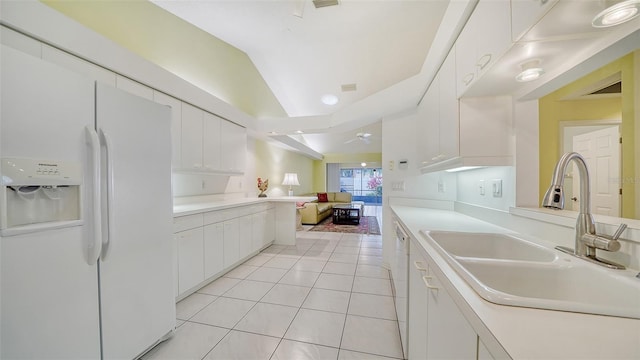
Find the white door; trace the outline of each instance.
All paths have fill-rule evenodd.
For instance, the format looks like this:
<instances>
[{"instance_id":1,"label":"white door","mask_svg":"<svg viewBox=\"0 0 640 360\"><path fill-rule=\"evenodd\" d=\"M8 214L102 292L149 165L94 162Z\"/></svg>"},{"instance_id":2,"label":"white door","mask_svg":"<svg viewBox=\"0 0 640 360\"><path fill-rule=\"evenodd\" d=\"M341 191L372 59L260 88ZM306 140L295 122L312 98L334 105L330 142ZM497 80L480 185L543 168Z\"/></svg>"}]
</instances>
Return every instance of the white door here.
<instances>
[{"instance_id":1,"label":"white door","mask_svg":"<svg viewBox=\"0 0 640 360\"><path fill-rule=\"evenodd\" d=\"M0 358L30 358L34 359L55 358L95 359L100 358L97 268L94 257L90 262L85 250L94 238L90 236L88 206L85 206L84 220L86 226L44 231L0 238L1 267L0 318ZM85 77L2 45L1 52L0 157L25 157L80 162L86 170L84 127L93 123L93 83ZM83 196L91 193L90 180L85 175Z\"/></svg>"},{"instance_id":2,"label":"white door","mask_svg":"<svg viewBox=\"0 0 640 360\"><path fill-rule=\"evenodd\" d=\"M617 125L607 128L579 135L573 136L573 150L581 154L586 160L590 177L591 207L592 213L617 217L620 216L620 165L621 161L620 155L619 131ZM574 198L579 196L579 176L574 164L573 189ZM574 210L579 210L579 198L573 205Z\"/></svg>"},{"instance_id":3,"label":"white door","mask_svg":"<svg viewBox=\"0 0 640 360\"><path fill-rule=\"evenodd\" d=\"M172 250L172 227L173 219L171 185L171 121L170 108L130 94L110 86L98 83L96 87L96 119L98 133L106 134L103 144L103 162L102 172L107 180L103 187L112 191L111 196L103 196L103 219L108 218L109 227L103 220L103 252L100 262L101 314L102 328L103 354L105 359L133 359L174 328L175 324L175 301L173 291Z\"/></svg>"}]
</instances>

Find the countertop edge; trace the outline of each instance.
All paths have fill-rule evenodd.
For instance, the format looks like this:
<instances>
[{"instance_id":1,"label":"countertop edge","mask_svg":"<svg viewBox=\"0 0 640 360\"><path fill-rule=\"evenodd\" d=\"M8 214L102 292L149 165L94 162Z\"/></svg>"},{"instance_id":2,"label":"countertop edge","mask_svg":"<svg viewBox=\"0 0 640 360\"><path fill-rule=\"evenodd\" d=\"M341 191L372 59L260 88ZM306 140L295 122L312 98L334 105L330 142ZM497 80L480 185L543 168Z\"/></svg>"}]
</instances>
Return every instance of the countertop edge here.
<instances>
[{"instance_id":1,"label":"countertop edge","mask_svg":"<svg viewBox=\"0 0 640 360\"><path fill-rule=\"evenodd\" d=\"M207 202L202 202L178 205L173 206L173 218L220 210L251 205L266 203L299 202L309 202L317 199L317 197L297 196L283 196L281 197L257 198L236 198L224 200L219 200Z\"/></svg>"}]
</instances>

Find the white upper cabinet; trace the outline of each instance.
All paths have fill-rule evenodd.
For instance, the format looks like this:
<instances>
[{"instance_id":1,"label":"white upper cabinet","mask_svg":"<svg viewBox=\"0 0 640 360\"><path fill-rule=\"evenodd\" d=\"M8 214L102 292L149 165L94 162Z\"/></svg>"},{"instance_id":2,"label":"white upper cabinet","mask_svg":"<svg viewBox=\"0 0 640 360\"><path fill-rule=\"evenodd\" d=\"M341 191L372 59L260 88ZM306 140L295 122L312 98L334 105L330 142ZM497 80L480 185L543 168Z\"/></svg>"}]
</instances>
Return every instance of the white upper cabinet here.
<instances>
[{"instance_id":1,"label":"white upper cabinet","mask_svg":"<svg viewBox=\"0 0 640 360\"><path fill-rule=\"evenodd\" d=\"M418 149L420 156L421 166L425 166L459 156L459 121L458 100L456 95L455 50L452 49L428 89L419 107L418 114Z\"/></svg>"},{"instance_id":2,"label":"white upper cabinet","mask_svg":"<svg viewBox=\"0 0 640 360\"><path fill-rule=\"evenodd\" d=\"M439 155L440 159L448 159L459 155L459 107L456 89L456 57L455 50L452 49L440 69L438 74L439 88L438 86L439 100L439 125L438 132L440 140L439 143Z\"/></svg>"},{"instance_id":3,"label":"white upper cabinet","mask_svg":"<svg viewBox=\"0 0 640 360\"><path fill-rule=\"evenodd\" d=\"M172 148L172 169L179 169L181 166L181 147L182 125L182 102L179 100L158 91L154 91L154 102L161 104L166 105L171 107L171 126Z\"/></svg>"},{"instance_id":4,"label":"white upper cabinet","mask_svg":"<svg viewBox=\"0 0 640 360\"><path fill-rule=\"evenodd\" d=\"M456 52L457 93L460 98L477 79L483 75L511 46L511 9L509 1L480 0L457 40L455 46Z\"/></svg>"},{"instance_id":5,"label":"white upper cabinet","mask_svg":"<svg viewBox=\"0 0 640 360\"><path fill-rule=\"evenodd\" d=\"M222 149L221 138L221 122L225 121L216 116L206 112L204 113L203 132L203 158L204 170L209 171L221 170L221 153Z\"/></svg>"},{"instance_id":6,"label":"white upper cabinet","mask_svg":"<svg viewBox=\"0 0 640 360\"><path fill-rule=\"evenodd\" d=\"M512 127L512 101L510 96L496 96L494 97L464 98L459 100L460 114L460 133L459 137L460 151L460 156L477 162L472 165L489 166L512 165L512 144L513 140Z\"/></svg>"},{"instance_id":7,"label":"white upper cabinet","mask_svg":"<svg viewBox=\"0 0 640 360\"><path fill-rule=\"evenodd\" d=\"M221 126L221 139L222 149L221 153L222 171L233 173L243 173L245 168L247 144L247 140L246 129L242 127L227 121L222 121Z\"/></svg>"},{"instance_id":8,"label":"white upper cabinet","mask_svg":"<svg viewBox=\"0 0 640 360\"><path fill-rule=\"evenodd\" d=\"M559 1L557 0L511 0L511 7L512 31L512 41L516 42L532 27Z\"/></svg>"},{"instance_id":9,"label":"white upper cabinet","mask_svg":"<svg viewBox=\"0 0 640 360\"><path fill-rule=\"evenodd\" d=\"M246 129L186 103L182 103L181 133L181 166L178 168L182 171L206 172L230 174L239 174L244 173L246 152Z\"/></svg>"},{"instance_id":10,"label":"white upper cabinet","mask_svg":"<svg viewBox=\"0 0 640 360\"><path fill-rule=\"evenodd\" d=\"M203 123L204 111L183 102L182 106L181 149L181 169L186 170L202 171L203 167Z\"/></svg>"}]
</instances>

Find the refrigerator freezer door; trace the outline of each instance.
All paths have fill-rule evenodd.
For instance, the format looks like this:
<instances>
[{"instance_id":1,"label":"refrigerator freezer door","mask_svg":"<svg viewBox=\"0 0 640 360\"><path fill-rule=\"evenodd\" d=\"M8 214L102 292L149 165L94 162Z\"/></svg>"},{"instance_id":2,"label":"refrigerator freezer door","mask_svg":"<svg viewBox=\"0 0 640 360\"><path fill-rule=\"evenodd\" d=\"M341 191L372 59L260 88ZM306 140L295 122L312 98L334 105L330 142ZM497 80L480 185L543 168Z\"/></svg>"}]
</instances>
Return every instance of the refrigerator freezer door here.
<instances>
[{"instance_id":1,"label":"refrigerator freezer door","mask_svg":"<svg viewBox=\"0 0 640 360\"><path fill-rule=\"evenodd\" d=\"M94 243L86 211L89 206L83 205L85 225L0 238L1 267L0 322L0 358L74 358L93 359L100 358L97 265L88 265L89 246ZM87 163L84 127L94 123L94 101L93 82L81 76L10 48L2 45L1 56L0 157L23 157ZM92 191L89 176L85 171L83 198ZM34 212L39 208L34 203Z\"/></svg>"},{"instance_id":2,"label":"refrigerator freezer door","mask_svg":"<svg viewBox=\"0 0 640 360\"><path fill-rule=\"evenodd\" d=\"M103 355L105 359L133 359L175 328L175 299L173 293L172 250L172 225L170 108L132 95L121 90L98 83L96 91L97 129L103 143L103 189L110 189L111 193L103 194L103 248L108 251L100 262L101 313L102 325ZM105 139L109 142L108 148Z\"/></svg>"}]
</instances>

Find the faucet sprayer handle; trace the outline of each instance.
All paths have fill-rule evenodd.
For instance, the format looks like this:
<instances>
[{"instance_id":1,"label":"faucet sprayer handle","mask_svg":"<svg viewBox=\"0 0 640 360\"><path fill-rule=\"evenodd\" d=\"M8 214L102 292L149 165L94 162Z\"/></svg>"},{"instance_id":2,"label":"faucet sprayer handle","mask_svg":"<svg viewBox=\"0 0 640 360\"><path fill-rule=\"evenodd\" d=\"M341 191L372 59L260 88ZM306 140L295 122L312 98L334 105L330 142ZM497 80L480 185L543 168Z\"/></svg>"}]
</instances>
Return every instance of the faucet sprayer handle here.
<instances>
[{"instance_id":1,"label":"faucet sprayer handle","mask_svg":"<svg viewBox=\"0 0 640 360\"><path fill-rule=\"evenodd\" d=\"M617 240L622 234L627 227L627 224L621 223L615 233L611 236L612 240Z\"/></svg>"}]
</instances>

